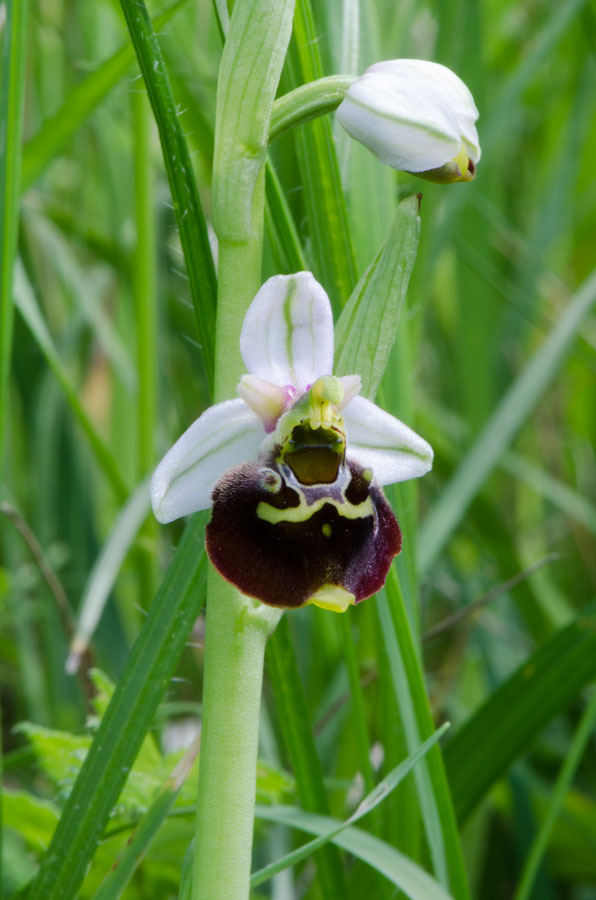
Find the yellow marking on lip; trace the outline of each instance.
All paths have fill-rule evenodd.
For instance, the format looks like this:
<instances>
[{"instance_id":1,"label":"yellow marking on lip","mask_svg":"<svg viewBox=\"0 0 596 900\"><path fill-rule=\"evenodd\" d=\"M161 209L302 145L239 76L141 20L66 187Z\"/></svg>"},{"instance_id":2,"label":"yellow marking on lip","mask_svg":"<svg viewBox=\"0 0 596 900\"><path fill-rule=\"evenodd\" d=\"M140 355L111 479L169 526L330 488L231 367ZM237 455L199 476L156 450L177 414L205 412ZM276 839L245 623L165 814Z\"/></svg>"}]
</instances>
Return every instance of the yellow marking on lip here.
<instances>
[{"instance_id":1,"label":"yellow marking on lip","mask_svg":"<svg viewBox=\"0 0 596 900\"><path fill-rule=\"evenodd\" d=\"M256 512L258 517L263 520L275 525L284 522L295 523L307 521L327 503L335 507L340 516L348 519L355 520L372 516L374 511L370 495L363 502L357 505L348 502L342 503L332 498L326 497L320 498L311 505L306 504L303 499L299 506L279 509L263 501L258 504Z\"/></svg>"}]
</instances>

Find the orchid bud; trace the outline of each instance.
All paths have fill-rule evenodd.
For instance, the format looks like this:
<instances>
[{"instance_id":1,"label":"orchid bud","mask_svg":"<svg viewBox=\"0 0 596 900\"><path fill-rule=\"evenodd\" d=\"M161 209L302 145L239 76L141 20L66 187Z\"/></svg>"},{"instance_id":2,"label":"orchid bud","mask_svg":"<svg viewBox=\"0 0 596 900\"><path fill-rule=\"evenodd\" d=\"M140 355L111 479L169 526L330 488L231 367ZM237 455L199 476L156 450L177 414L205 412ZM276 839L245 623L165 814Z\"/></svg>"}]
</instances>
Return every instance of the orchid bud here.
<instances>
[{"instance_id":1,"label":"orchid bud","mask_svg":"<svg viewBox=\"0 0 596 900\"><path fill-rule=\"evenodd\" d=\"M472 95L461 79L445 66L430 61L402 59L376 63L350 86L336 114L339 122L351 136L362 143L387 165L439 183L473 180L480 150L475 124L478 114Z\"/></svg>"}]
</instances>

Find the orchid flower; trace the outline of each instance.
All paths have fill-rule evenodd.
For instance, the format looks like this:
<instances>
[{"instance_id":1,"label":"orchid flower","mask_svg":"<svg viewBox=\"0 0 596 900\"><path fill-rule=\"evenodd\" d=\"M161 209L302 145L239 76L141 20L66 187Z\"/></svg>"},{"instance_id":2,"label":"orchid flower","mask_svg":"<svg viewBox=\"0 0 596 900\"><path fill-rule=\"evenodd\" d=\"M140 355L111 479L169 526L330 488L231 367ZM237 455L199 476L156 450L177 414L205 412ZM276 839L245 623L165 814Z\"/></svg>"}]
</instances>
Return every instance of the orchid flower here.
<instances>
[{"instance_id":1,"label":"orchid flower","mask_svg":"<svg viewBox=\"0 0 596 900\"><path fill-rule=\"evenodd\" d=\"M278 607L297 607L309 603L341 611L376 592L383 586L392 559L401 549L401 532L380 485L421 476L432 467L431 447L411 429L361 395L359 376L333 377L333 324L330 302L324 290L308 271L271 278L262 286L246 313L240 336L240 351L247 369L238 386L238 398L218 403L204 412L177 441L157 467L152 479L151 494L155 518L164 523L204 508L213 507L206 533L206 549L215 568L244 594Z\"/></svg>"},{"instance_id":2,"label":"orchid flower","mask_svg":"<svg viewBox=\"0 0 596 900\"><path fill-rule=\"evenodd\" d=\"M387 165L432 181L444 183L472 180L481 155L475 122L479 116L472 95L462 80L444 65L424 60L400 59L374 64L350 86L336 114L339 122L351 136L361 142Z\"/></svg>"}]
</instances>

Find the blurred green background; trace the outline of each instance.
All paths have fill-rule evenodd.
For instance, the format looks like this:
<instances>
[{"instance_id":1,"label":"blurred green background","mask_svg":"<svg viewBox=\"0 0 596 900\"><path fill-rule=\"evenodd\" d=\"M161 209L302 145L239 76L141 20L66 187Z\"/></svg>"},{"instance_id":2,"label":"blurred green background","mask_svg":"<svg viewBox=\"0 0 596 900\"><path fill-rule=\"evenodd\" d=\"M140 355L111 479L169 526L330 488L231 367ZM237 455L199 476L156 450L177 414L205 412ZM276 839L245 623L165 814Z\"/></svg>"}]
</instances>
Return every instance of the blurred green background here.
<instances>
[{"instance_id":1,"label":"blurred green background","mask_svg":"<svg viewBox=\"0 0 596 900\"><path fill-rule=\"evenodd\" d=\"M435 720L454 723L445 761L462 832L473 897L496 900L514 897L532 842L550 809L556 817L529 895L536 900L596 899L596 748L593 719L580 749L573 743L596 671L594 600L596 579L596 324L591 313L596 240L596 9L591 2L416 2L312 0L311 62L313 74L358 73L376 60L403 57L431 59L452 67L470 86L478 107L482 155L475 183L441 188L389 170L335 127L312 123L278 140L270 155L295 233L293 257L267 227L263 277L295 269L296 259L314 271L331 295L336 312L385 239L398 199L422 191L421 241L399 334L382 389L384 404L429 440L436 452L434 471L419 484L388 491L406 537L398 567L412 622L424 633L479 599L479 608L423 642L426 676ZM147 514L146 489L122 515L123 503L177 437L209 403L209 391L160 145L119 5L111 0L29 0L27 31L22 201L14 295L16 307L0 520L0 675L5 786L57 804L72 772L51 775L16 724L22 722L84 734L87 681L65 673L70 633L82 604L99 604L98 571L107 573L106 603L84 664L91 661L116 682L182 529L180 522L161 530ZM347 663L343 623L314 608L287 617L332 810L341 819L351 810L362 784L361 725L365 724L373 781L404 757L404 732L395 708L391 653L373 601L349 613L356 658ZM215 97L221 42L210 2L187 0L156 27L209 221ZM124 897L175 897L178 866L192 832L192 819L182 817L163 829ZM200 619L155 722L156 737L166 741L199 712L202 652ZM371 830L424 862L426 855L411 778L384 804ZM7 822L4 897L28 881L50 832ZM345 199L346 221L331 232L319 208L312 155L332 135ZM270 681L266 684L262 758L281 770L293 768ZM259 890L276 899L322 895L309 865ZM351 896L398 896L372 869L347 862ZM290 839L285 831L258 831L257 859L280 855ZM306 71L295 37L281 91L299 82ZM567 789L551 809L554 787L573 745L578 755ZM81 896L90 896L117 851L105 846ZM271 796L297 803L292 779L280 774ZM118 520L121 531L96 563ZM349 671L360 677L358 701ZM166 7L152 3L153 21Z\"/></svg>"}]
</instances>

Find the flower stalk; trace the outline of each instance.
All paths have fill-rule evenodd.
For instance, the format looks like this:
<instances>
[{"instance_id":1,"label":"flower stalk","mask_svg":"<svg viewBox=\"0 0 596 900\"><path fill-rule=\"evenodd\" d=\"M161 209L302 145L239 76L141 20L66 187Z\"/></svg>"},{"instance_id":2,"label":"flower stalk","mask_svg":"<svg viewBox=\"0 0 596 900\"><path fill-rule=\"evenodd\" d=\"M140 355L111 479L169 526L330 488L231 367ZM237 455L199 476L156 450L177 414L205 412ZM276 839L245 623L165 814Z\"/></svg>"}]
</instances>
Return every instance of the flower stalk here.
<instances>
[{"instance_id":1,"label":"flower stalk","mask_svg":"<svg viewBox=\"0 0 596 900\"><path fill-rule=\"evenodd\" d=\"M212 569L209 575L207 600L202 723L192 900L246 900L249 896L254 813L259 717L265 646L282 613L244 597ZM285 0L273 6L264 0L240 0L235 5L223 55L218 92L214 170L214 218L219 244L218 298L216 331L215 402L232 397L242 371L238 340L245 312L261 281L262 243L264 224L264 163L268 138L269 117L291 30L294 0ZM247 95L244 89L248 83L254 89ZM239 133L248 124L250 134Z\"/></svg>"}]
</instances>

